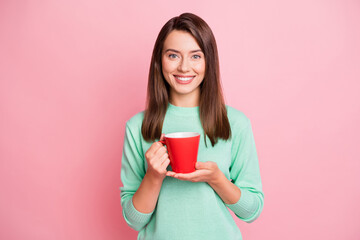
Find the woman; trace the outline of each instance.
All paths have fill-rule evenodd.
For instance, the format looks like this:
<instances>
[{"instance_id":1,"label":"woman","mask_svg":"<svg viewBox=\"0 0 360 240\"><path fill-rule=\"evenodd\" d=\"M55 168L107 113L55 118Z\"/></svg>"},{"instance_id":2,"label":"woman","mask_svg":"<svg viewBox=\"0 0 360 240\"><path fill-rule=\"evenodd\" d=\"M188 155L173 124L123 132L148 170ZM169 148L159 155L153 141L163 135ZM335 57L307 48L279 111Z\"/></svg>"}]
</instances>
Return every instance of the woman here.
<instances>
[{"instance_id":1,"label":"woman","mask_svg":"<svg viewBox=\"0 0 360 240\"><path fill-rule=\"evenodd\" d=\"M123 184L121 188L121 201L124 217L129 226L138 231L138 239L178 239L185 240L208 239L227 239L231 240L242 239L241 234L227 207L235 213L237 217L247 222L252 222L259 216L263 207L263 194L256 150L250 121L243 113L224 104L219 75L219 63L216 43L211 29L200 17L190 13L185 13L169 20L160 31L153 50L148 81L147 104L146 110L137 114L127 121L122 160L121 178ZM201 132L201 138L195 172L182 174L171 171L168 155L165 147L158 141L163 139L163 134L173 132Z\"/></svg>"}]
</instances>

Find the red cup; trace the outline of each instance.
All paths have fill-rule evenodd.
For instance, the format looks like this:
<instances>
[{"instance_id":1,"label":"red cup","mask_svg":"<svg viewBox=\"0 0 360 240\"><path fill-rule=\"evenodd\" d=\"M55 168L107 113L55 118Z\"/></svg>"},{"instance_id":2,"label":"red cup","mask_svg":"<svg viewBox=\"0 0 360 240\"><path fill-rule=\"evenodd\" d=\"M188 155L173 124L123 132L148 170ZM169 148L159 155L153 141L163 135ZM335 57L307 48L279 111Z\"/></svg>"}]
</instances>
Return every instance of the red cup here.
<instances>
[{"instance_id":1,"label":"red cup","mask_svg":"<svg viewBox=\"0 0 360 240\"><path fill-rule=\"evenodd\" d=\"M177 132L173 133L165 134L164 140L159 141L165 145L166 145L169 156L171 166L173 171L177 173L189 173L195 171L195 165L197 161L197 158L200 138L200 134L195 132Z\"/></svg>"}]
</instances>

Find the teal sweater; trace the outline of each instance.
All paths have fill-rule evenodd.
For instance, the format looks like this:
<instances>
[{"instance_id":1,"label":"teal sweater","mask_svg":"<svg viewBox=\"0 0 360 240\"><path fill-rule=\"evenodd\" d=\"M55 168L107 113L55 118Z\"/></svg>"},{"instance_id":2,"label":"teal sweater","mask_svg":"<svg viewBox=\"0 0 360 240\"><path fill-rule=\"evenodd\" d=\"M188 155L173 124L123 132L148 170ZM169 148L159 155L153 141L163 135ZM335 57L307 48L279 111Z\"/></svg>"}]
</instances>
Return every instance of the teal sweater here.
<instances>
[{"instance_id":1,"label":"teal sweater","mask_svg":"<svg viewBox=\"0 0 360 240\"><path fill-rule=\"evenodd\" d=\"M141 127L144 113L140 112L127 121L123 149L121 175L122 184L121 191L121 201L123 216L128 225L139 232L138 240L146 239L157 240L238 240L242 239L240 231L230 213L228 207L240 219L246 222L252 222L259 216L263 208L263 193L255 144L250 121L243 113L231 107L226 106L232 133L232 138L227 141L220 139L213 148L209 138L206 139L207 147L205 145L203 131L199 116L199 107L185 108L169 104L163 124L163 133L180 132L197 132L201 134L198 156L198 160L203 162L210 161L216 162L221 171L241 190L241 198L234 204L225 204L213 189L206 182L196 182L184 181L170 177L164 179L159 195L157 205L153 212L146 214L139 212L132 203L132 197L137 190L147 170L147 163L144 156L152 143L144 140L141 133ZM168 170L172 170L169 165Z\"/></svg>"}]
</instances>

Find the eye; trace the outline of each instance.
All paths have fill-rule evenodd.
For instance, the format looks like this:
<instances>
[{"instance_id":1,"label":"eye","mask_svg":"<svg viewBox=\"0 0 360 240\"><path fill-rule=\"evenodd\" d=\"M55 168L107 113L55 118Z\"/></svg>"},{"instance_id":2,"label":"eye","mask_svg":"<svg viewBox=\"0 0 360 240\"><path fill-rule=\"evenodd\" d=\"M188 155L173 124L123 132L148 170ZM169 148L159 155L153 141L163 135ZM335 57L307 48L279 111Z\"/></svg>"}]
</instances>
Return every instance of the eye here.
<instances>
[{"instance_id":1,"label":"eye","mask_svg":"<svg viewBox=\"0 0 360 240\"><path fill-rule=\"evenodd\" d=\"M202 57L199 55L193 55L192 57L195 59L200 59Z\"/></svg>"},{"instance_id":2,"label":"eye","mask_svg":"<svg viewBox=\"0 0 360 240\"><path fill-rule=\"evenodd\" d=\"M168 54L169 58L175 58L179 57L175 54L169 54L169 56Z\"/></svg>"}]
</instances>

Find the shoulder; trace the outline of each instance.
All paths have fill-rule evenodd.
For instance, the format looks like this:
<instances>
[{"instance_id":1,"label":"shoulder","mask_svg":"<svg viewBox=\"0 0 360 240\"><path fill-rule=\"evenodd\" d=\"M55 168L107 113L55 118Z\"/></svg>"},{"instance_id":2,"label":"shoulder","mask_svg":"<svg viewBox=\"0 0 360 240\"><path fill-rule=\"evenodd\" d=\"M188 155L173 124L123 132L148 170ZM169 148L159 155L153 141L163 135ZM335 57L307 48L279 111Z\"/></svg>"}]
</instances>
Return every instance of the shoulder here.
<instances>
[{"instance_id":1,"label":"shoulder","mask_svg":"<svg viewBox=\"0 0 360 240\"><path fill-rule=\"evenodd\" d=\"M227 114L231 128L233 129L231 130L240 130L240 131L245 128L250 124L250 119L241 111L230 106L226 105Z\"/></svg>"},{"instance_id":2,"label":"shoulder","mask_svg":"<svg viewBox=\"0 0 360 240\"><path fill-rule=\"evenodd\" d=\"M130 128L132 130L137 130L141 129L142 124L144 117L144 111L142 111L136 114L126 121L126 127Z\"/></svg>"}]
</instances>

